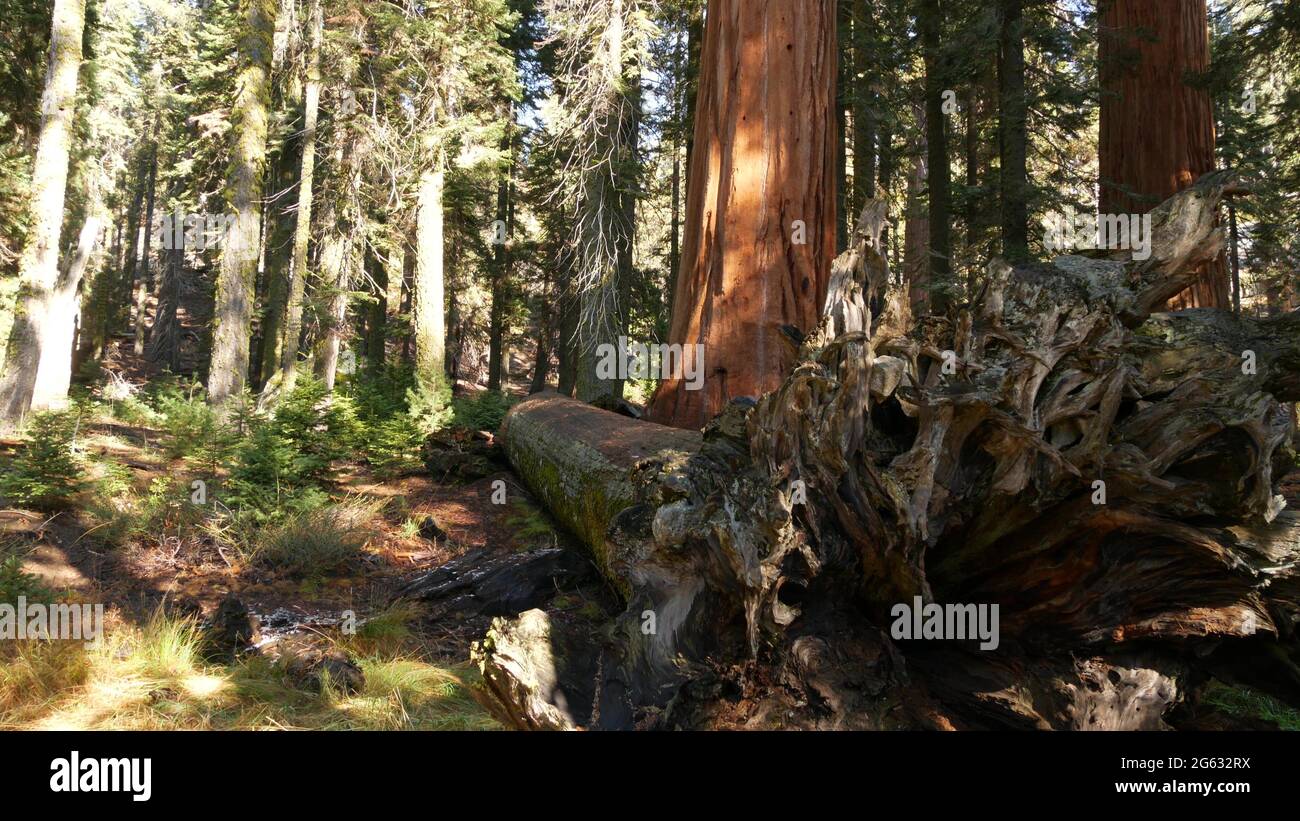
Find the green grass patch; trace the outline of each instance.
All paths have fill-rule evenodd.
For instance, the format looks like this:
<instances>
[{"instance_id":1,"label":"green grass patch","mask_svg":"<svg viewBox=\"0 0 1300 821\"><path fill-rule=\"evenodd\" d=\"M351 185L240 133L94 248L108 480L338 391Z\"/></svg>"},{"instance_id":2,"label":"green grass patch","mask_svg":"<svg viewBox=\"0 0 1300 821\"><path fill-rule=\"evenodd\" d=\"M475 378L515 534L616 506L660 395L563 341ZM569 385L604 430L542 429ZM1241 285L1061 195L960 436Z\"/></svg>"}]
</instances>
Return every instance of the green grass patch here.
<instances>
[{"instance_id":1,"label":"green grass patch","mask_svg":"<svg viewBox=\"0 0 1300 821\"><path fill-rule=\"evenodd\" d=\"M1247 688L1230 686L1216 681L1207 690L1204 701L1230 715L1241 718L1260 719L1276 724L1281 729L1291 731L1300 731L1300 711L1286 705L1272 697Z\"/></svg>"}]
</instances>

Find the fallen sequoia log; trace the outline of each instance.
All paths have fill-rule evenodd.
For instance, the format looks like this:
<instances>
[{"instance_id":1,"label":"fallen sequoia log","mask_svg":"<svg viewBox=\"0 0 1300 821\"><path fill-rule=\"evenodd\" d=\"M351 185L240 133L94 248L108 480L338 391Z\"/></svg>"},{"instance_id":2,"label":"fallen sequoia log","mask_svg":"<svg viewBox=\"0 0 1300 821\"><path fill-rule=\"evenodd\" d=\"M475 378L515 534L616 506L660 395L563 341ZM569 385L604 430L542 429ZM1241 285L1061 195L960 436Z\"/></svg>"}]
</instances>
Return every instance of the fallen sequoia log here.
<instances>
[{"instance_id":1,"label":"fallen sequoia log","mask_svg":"<svg viewBox=\"0 0 1300 821\"><path fill-rule=\"evenodd\" d=\"M1164 728L1174 724L1210 676L1248 684L1299 705L1300 516L1286 508L1277 483L1295 464L1289 404L1300 400L1300 313L1260 321L1210 309L1154 315L1223 246L1215 215L1232 177L1209 175L1154 210L1150 258L1067 256L1017 267L993 260L982 294L950 316L908 317L878 251L882 209L869 203L848 250L835 264L823 325L805 338L791 328L798 364L778 390L757 400L736 400L698 436L621 417L551 394L514 407L504 428L504 446L514 468L559 520L581 538L627 603L626 611L600 633L597 664L582 666L588 681L559 681L549 653L565 646L536 610L517 622L501 618L476 655L502 712L522 727L891 727ZM590 708L551 710L577 692L589 694Z\"/></svg>"}]
</instances>

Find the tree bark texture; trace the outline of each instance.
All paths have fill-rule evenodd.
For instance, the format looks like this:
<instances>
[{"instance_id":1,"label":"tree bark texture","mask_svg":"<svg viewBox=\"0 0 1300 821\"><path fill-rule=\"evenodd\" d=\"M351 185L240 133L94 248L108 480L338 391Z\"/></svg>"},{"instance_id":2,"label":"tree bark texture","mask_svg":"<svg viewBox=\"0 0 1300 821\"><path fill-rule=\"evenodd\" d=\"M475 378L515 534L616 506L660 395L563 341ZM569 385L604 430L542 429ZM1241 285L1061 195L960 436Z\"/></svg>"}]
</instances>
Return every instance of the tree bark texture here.
<instances>
[{"instance_id":1,"label":"tree bark texture","mask_svg":"<svg viewBox=\"0 0 1300 821\"><path fill-rule=\"evenodd\" d=\"M417 376L424 384L431 385L445 378L445 350L446 330L443 258L444 229L443 200L445 174L439 158L436 168L427 171L420 179L415 250L416 263L412 292L413 326L416 372Z\"/></svg>"},{"instance_id":2,"label":"tree bark texture","mask_svg":"<svg viewBox=\"0 0 1300 821\"><path fill-rule=\"evenodd\" d=\"M235 220L223 241L217 281L213 336L208 383L209 402L219 407L243 390L248 379L255 280L259 255L259 230L269 112L272 48L276 6L268 0L241 0L240 7L244 23L239 46L239 71L231 117L235 143L225 192L226 202Z\"/></svg>"},{"instance_id":3,"label":"tree bark texture","mask_svg":"<svg viewBox=\"0 0 1300 821\"><path fill-rule=\"evenodd\" d=\"M816 324L835 250L836 106L836 8L830 0L712 0L707 13L688 182L681 269L676 282L670 343L704 345L704 385L693 391L682 378L667 378L655 395L650 418L670 426L698 429L737 396L757 396L776 387L792 360L782 341L782 325L810 331Z\"/></svg>"},{"instance_id":4,"label":"tree bark texture","mask_svg":"<svg viewBox=\"0 0 1300 821\"><path fill-rule=\"evenodd\" d=\"M57 371L70 369L70 358L61 361L62 347L53 345L60 318L53 314L68 284L59 269L60 239L78 75L81 60L85 10L84 0L56 0L53 11L49 60L42 102L42 120L32 172L29 231L19 262L19 290L0 380L0 424L15 426L31 411L59 407L66 401L67 379L58 377Z\"/></svg>"},{"instance_id":5,"label":"tree bark texture","mask_svg":"<svg viewBox=\"0 0 1300 821\"><path fill-rule=\"evenodd\" d=\"M1209 69L1209 38L1206 0L1105 0L1100 10L1099 55L1102 87L1099 142L1100 214L1143 214L1215 168L1214 112L1208 91L1193 84L1196 75ZM1188 294L1182 295L1171 307L1227 307L1231 304L1226 262L1219 258L1209 261Z\"/></svg>"}]
</instances>

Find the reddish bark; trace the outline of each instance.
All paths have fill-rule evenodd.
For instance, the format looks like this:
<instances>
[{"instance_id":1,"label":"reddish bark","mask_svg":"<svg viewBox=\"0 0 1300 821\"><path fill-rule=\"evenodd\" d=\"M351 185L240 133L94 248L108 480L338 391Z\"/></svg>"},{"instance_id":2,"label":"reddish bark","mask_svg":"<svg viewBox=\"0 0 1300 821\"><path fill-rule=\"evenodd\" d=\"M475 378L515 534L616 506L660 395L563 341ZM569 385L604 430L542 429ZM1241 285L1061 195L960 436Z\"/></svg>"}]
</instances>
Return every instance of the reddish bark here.
<instances>
[{"instance_id":1,"label":"reddish bark","mask_svg":"<svg viewBox=\"0 0 1300 821\"><path fill-rule=\"evenodd\" d=\"M652 420L677 427L700 428L736 396L758 396L778 386L794 356L780 336L783 324L811 331L818 321L835 252L836 96L836 3L831 0L710 0L703 48L681 263L676 286L670 342L704 345L705 378L702 390L690 390L682 379L666 379L651 403ZM798 220L803 222L804 243L800 243Z\"/></svg>"},{"instance_id":2,"label":"reddish bark","mask_svg":"<svg viewBox=\"0 0 1300 821\"><path fill-rule=\"evenodd\" d=\"M1100 49L1102 93L1099 150L1101 214L1144 213L1214 169L1215 138L1212 102L1207 92L1188 83L1189 78L1207 70L1209 63L1208 26L1206 0L1109 0L1102 5L1100 21ZM1229 307L1230 299L1227 268L1221 257L1205 266L1196 284L1170 302L1171 307Z\"/></svg>"}]
</instances>

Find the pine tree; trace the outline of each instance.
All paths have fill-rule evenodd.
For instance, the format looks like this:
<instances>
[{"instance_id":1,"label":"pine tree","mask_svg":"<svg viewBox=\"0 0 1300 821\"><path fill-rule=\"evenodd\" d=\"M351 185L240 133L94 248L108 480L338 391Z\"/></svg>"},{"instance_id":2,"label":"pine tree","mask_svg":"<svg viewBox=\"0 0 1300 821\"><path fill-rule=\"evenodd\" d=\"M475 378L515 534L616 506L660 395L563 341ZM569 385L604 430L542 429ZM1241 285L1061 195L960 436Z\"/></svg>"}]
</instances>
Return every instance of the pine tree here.
<instances>
[{"instance_id":1,"label":"pine tree","mask_svg":"<svg viewBox=\"0 0 1300 821\"><path fill-rule=\"evenodd\" d=\"M231 114L233 147L225 198L236 220L222 243L220 268L217 284L212 350L208 381L209 402L221 406L244 389L248 376L256 267L258 258L263 173L268 131L272 45L276 8L272 0L240 0L240 67Z\"/></svg>"},{"instance_id":2,"label":"pine tree","mask_svg":"<svg viewBox=\"0 0 1300 821\"><path fill-rule=\"evenodd\" d=\"M15 425L31 411L59 408L66 402L71 366L72 317L67 310L76 288L65 271L60 274L58 257L85 19L85 0L56 0L52 18L48 74L42 102L43 115L32 176L32 193L29 207L31 231L26 238L19 267L20 290L0 381L0 424Z\"/></svg>"}]
</instances>

